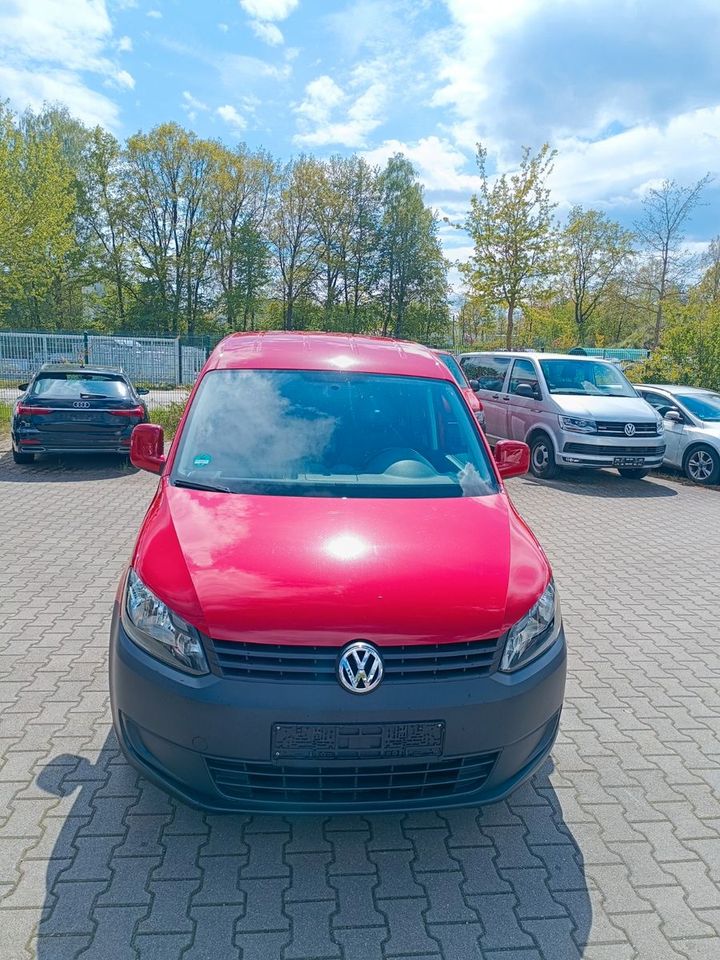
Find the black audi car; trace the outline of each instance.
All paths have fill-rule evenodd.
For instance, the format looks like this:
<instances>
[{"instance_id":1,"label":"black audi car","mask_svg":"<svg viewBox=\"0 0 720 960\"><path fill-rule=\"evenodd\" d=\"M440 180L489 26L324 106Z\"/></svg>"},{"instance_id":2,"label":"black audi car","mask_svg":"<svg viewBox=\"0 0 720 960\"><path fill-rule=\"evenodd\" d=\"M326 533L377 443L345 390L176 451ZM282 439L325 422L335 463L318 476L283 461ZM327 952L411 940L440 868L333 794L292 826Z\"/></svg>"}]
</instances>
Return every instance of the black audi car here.
<instances>
[{"instance_id":1,"label":"black audi car","mask_svg":"<svg viewBox=\"0 0 720 960\"><path fill-rule=\"evenodd\" d=\"M11 429L13 459L16 463L25 464L32 462L37 454L82 453L114 453L128 455L130 446L130 436L134 426L148 420L147 407L141 397L150 391L136 389L122 370L108 367L48 363L43 365L28 383L19 384L18 389L23 392L14 406Z\"/></svg>"}]
</instances>

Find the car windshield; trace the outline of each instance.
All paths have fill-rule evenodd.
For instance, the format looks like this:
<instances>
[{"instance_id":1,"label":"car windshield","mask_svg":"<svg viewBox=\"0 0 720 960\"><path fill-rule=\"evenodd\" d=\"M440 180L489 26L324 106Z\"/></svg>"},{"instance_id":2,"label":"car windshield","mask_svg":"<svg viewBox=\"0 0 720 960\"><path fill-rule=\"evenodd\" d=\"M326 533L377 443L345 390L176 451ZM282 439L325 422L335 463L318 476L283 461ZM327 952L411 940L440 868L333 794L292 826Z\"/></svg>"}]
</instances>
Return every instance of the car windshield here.
<instances>
[{"instance_id":1,"label":"car windshield","mask_svg":"<svg viewBox=\"0 0 720 960\"><path fill-rule=\"evenodd\" d=\"M677 395L677 400L686 407L688 411L700 419L707 422L720 422L720 394L708 393L698 394Z\"/></svg>"},{"instance_id":2,"label":"car windshield","mask_svg":"<svg viewBox=\"0 0 720 960\"><path fill-rule=\"evenodd\" d=\"M621 372L612 364L599 361L560 358L540 360L540 365L550 393L555 394L637 397L637 393Z\"/></svg>"},{"instance_id":3,"label":"car windshield","mask_svg":"<svg viewBox=\"0 0 720 960\"><path fill-rule=\"evenodd\" d=\"M461 367L457 360L452 355L442 353L438 354L439 358L445 365L452 375L458 385L463 388L467 388L469 384Z\"/></svg>"},{"instance_id":4,"label":"car windshield","mask_svg":"<svg viewBox=\"0 0 720 960\"><path fill-rule=\"evenodd\" d=\"M213 370L202 379L183 430L171 479L182 486L214 487L236 493L274 494L298 496L397 498L484 496L499 490L486 450L458 389L450 381L346 372L258 370Z\"/></svg>"},{"instance_id":5,"label":"car windshield","mask_svg":"<svg viewBox=\"0 0 720 960\"><path fill-rule=\"evenodd\" d=\"M125 381L117 376L76 372L58 373L39 374L33 385L31 395L48 399L67 400L90 399L95 397L105 399L126 399L129 395L128 387Z\"/></svg>"}]
</instances>

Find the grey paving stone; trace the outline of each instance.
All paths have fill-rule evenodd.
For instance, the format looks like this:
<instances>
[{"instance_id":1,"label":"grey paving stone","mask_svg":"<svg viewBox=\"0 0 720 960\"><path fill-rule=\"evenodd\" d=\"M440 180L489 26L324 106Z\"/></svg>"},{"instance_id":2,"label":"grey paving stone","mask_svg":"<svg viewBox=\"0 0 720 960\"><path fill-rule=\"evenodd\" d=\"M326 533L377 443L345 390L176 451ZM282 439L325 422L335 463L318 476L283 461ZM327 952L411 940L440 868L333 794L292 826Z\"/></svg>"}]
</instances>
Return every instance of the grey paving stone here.
<instances>
[{"instance_id":1,"label":"grey paving stone","mask_svg":"<svg viewBox=\"0 0 720 960\"><path fill-rule=\"evenodd\" d=\"M5 568L0 584L0 915L2 960L48 960L100 956L107 960L239 957L245 960L312 960L316 955L347 960L464 960L482 950L484 960L555 960L581 952L584 960L658 960L673 956L710 960L720 957L720 695L713 678L720 674L720 650L706 627L720 618L714 571L720 551L720 498L711 492L652 478L636 485L605 472L545 484L522 479L509 482L511 494L550 554L562 596L570 650L567 701L553 760L506 802L485 808L364 816L296 817L203 814L171 799L127 766L110 731L107 692L107 633L115 586L156 481L148 475L93 466L35 465L31 483L11 483L19 469L0 454ZM69 563L63 544L80 523L89 536L88 550ZM670 594L659 577L671 554L677 571ZM32 589L21 572L29 555L35 565Z\"/></svg>"}]
</instances>

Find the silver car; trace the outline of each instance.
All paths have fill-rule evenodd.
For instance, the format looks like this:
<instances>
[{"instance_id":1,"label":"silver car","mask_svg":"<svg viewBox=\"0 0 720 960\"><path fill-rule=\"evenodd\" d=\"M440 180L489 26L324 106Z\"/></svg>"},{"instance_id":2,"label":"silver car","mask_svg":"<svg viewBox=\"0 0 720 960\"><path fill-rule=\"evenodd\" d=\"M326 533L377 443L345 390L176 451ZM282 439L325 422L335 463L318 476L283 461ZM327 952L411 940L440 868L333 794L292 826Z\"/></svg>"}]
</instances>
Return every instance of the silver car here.
<instances>
[{"instance_id":1,"label":"silver car","mask_svg":"<svg viewBox=\"0 0 720 960\"><path fill-rule=\"evenodd\" d=\"M531 470L536 477L549 478L561 467L616 467L625 478L639 479L662 464L665 453L664 421L647 402L642 399L615 364L590 357L521 352L461 353L459 360L468 379L478 381L477 395L484 405L486 423L485 430L491 444L502 438L524 440L531 447Z\"/></svg>"},{"instance_id":2,"label":"silver car","mask_svg":"<svg viewBox=\"0 0 720 960\"><path fill-rule=\"evenodd\" d=\"M635 387L638 392L664 419L666 444L665 463L682 470L690 480L703 485L720 483L720 394L710 390L692 387L669 385L642 384Z\"/></svg>"}]
</instances>

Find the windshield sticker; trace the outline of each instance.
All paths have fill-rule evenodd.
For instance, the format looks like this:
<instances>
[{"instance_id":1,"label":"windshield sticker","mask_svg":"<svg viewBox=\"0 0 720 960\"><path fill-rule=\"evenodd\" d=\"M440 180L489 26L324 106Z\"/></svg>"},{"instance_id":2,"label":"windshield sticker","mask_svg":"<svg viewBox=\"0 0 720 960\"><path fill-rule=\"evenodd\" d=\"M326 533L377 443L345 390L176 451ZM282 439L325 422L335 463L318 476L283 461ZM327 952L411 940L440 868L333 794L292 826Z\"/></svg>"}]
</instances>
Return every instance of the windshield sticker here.
<instances>
[{"instance_id":1,"label":"windshield sticker","mask_svg":"<svg viewBox=\"0 0 720 960\"><path fill-rule=\"evenodd\" d=\"M193 460L193 465L196 467L206 467L211 463L212 459L211 455L204 453L195 456Z\"/></svg>"}]
</instances>

